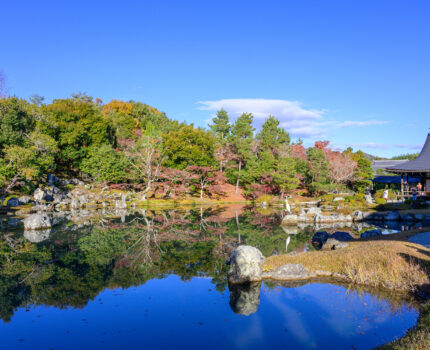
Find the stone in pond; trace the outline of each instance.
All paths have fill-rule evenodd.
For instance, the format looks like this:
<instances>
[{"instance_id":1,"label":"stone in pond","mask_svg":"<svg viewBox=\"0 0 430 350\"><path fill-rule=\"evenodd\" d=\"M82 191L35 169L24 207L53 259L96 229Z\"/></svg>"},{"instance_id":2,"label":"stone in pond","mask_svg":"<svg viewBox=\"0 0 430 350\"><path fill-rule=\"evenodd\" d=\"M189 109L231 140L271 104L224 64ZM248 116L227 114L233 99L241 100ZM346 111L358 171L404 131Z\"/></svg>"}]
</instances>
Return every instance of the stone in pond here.
<instances>
[{"instance_id":1,"label":"stone in pond","mask_svg":"<svg viewBox=\"0 0 430 350\"><path fill-rule=\"evenodd\" d=\"M52 227L52 220L47 214L43 213L39 213L35 214L32 214L28 216L24 219L24 228L27 230L36 230L48 228Z\"/></svg>"},{"instance_id":2,"label":"stone in pond","mask_svg":"<svg viewBox=\"0 0 430 350\"><path fill-rule=\"evenodd\" d=\"M249 246L243 245L233 251L230 256L230 268L228 274L228 279L230 283L235 284L240 284L252 282L261 281L261 270L260 265L264 262L265 258L257 248Z\"/></svg>"},{"instance_id":3,"label":"stone in pond","mask_svg":"<svg viewBox=\"0 0 430 350\"><path fill-rule=\"evenodd\" d=\"M329 238L323 245L321 249L322 250L336 250L340 249L345 248L349 245L347 243L341 242L333 238Z\"/></svg>"},{"instance_id":4,"label":"stone in pond","mask_svg":"<svg viewBox=\"0 0 430 350\"><path fill-rule=\"evenodd\" d=\"M312 244L320 247L325 243L330 236L326 231L319 231L321 232L316 232L312 238Z\"/></svg>"},{"instance_id":5,"label":"stone in pond","mask_svg":"<svg viewBox=\"0 0 430 350\"><path fill-rule=\"evenodd\" d=\"M330 238L334 239L338 241L349 241L355 239L347 232L337 231L331 235L330 234Z\"/></svg>"},{"instance_id":6,"label":"stone in pond","mask_svg":"<svg viewBox=\"0 0 430 350\"><path fill-rule=\"evenodd\" d=\"M230 297L230 307L235 313L240 314L247 316L257 312L260 302L260 296L261 284L259 282L241 285L229 285Z\"/></svg>"}]
</instances>

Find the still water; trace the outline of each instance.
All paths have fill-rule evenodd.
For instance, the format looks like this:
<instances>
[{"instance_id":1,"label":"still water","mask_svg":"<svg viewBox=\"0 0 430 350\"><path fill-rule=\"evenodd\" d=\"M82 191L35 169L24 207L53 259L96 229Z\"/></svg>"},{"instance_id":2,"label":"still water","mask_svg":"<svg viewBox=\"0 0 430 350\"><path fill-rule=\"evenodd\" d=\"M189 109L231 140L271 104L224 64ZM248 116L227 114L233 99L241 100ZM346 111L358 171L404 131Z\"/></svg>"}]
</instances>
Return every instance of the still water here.
<instances>
[{"instance_id":1,"label":"still water","mask_svg":"<svg viewBox=\"0 0 430 350\"><path fill-rule=\"evenodd\" d=\"M266 255L310 249L309 241L313 233L311 229L290 235L290 245L284 246L287 234L280 226L283 212L269 212L240 207L220 207L216 208L192 208L179 210L137 210L133 212L77 212L58 219L55 229L41 232L24 232L20 223L10 226L4 221L0 243L0 336L2 349L163 349L170 348L243 349L370 349L401 336L416 323L418 315L417 302L402 295L379 290L358 289L337 282L285 283L268 282L242 287L228 286L226 279L226 260L231 250L240 243L256 246Z\"/></svg>"}]
</instances>

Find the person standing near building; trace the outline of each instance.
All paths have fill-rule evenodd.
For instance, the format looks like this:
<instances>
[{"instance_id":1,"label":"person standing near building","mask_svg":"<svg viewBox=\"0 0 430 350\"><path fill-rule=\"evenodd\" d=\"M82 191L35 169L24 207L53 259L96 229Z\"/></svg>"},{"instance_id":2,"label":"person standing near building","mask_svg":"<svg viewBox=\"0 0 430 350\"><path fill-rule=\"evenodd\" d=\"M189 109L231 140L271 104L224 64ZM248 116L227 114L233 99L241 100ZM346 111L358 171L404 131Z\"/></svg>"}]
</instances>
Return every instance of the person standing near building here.
<instances>
[{"instance_id":1,"label":"person standing near building","mask_svg":"<svg viewBox=\"0 0 430 350\"><path fill-rule=\"evenodd\" d=\"M383 193L383 198L386 202L388 201L389 193L388 189L385 189Z\"/></svg>"},{"instance_id":2,"label":"person standing near building","mask_svg":"<svg viewBox=\"0 0 430 350\"><path fill-rule=\"evenodd\" d=\"M419 182L417 186L418 193L421 194L422 190L422 184Z\"/></svg>"}]
</instances>

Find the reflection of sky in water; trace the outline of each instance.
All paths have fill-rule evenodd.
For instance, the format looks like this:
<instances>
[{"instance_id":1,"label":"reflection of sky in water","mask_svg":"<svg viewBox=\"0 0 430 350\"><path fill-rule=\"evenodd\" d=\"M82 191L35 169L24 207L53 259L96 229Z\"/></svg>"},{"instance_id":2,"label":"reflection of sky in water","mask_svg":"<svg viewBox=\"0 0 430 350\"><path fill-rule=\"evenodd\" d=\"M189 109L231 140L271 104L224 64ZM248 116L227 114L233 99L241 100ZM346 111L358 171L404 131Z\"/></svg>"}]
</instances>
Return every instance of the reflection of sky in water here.
<instances>
[{"instance_id":1,"label":"reflection of sky in water","mask_svg":"<svg viewBox=\"0 0 430 350\"><path fill-rule=\"evenodd\" d=\"M350 349L352 344L358 349L370 348L400 336L415 323L418 315L415 310L404 307L392 314L389 301L363 293L360 297L358 293L339 286L315 283L293 288L276 287L269 289L263 283L259 308L256 313L248 316L233 313L229 305L229 290L221 294L216 291L210 279L197 277L183 283L177 276L170 276L164 279L153 279L140 286L123 290L119 289L103 291L83 309L62 309L51 307L37 306L27 312L23 309L17 310L10 323L0 323L0 334L3 349L169 349L175 348L236 349L286 348L291 349Z\"/></svg>"}]
</instances>

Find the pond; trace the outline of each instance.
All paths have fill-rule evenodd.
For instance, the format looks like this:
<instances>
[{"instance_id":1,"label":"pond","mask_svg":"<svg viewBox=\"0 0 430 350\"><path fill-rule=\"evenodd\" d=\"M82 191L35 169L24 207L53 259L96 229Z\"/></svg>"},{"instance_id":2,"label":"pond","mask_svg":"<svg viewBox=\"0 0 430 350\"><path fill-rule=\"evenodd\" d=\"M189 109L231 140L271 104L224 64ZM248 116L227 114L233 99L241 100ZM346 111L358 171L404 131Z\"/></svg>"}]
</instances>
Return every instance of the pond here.
<instances>
[{"instance_id":1,"label":"pond","mask_svg":"<svg viewBox=\"0 0 430 350\"><path fill-rule=\"evenodd\" d=\"M369 349L400 337L416 323L419 314L417 302L406 296L381 290L359 289L335 281L315 280L308 283L284 283L268 281L247 286L228 286L226 276L228 255L239 243L257 246L265 255L310 249L309 241L313 234L311 229L292 234L286 247L287 234L280 226L283 213L232 206L223 207L164 210L139 209L132 212L96 212L84 211L62 214L53 229L40 232L24 231L19 220L11 225L3 220L0 244L0 335L4 349L132 349L136 348L155 349L179 348L238 349L286 348L293 349Z\"/></svg>"}]
</instances>

